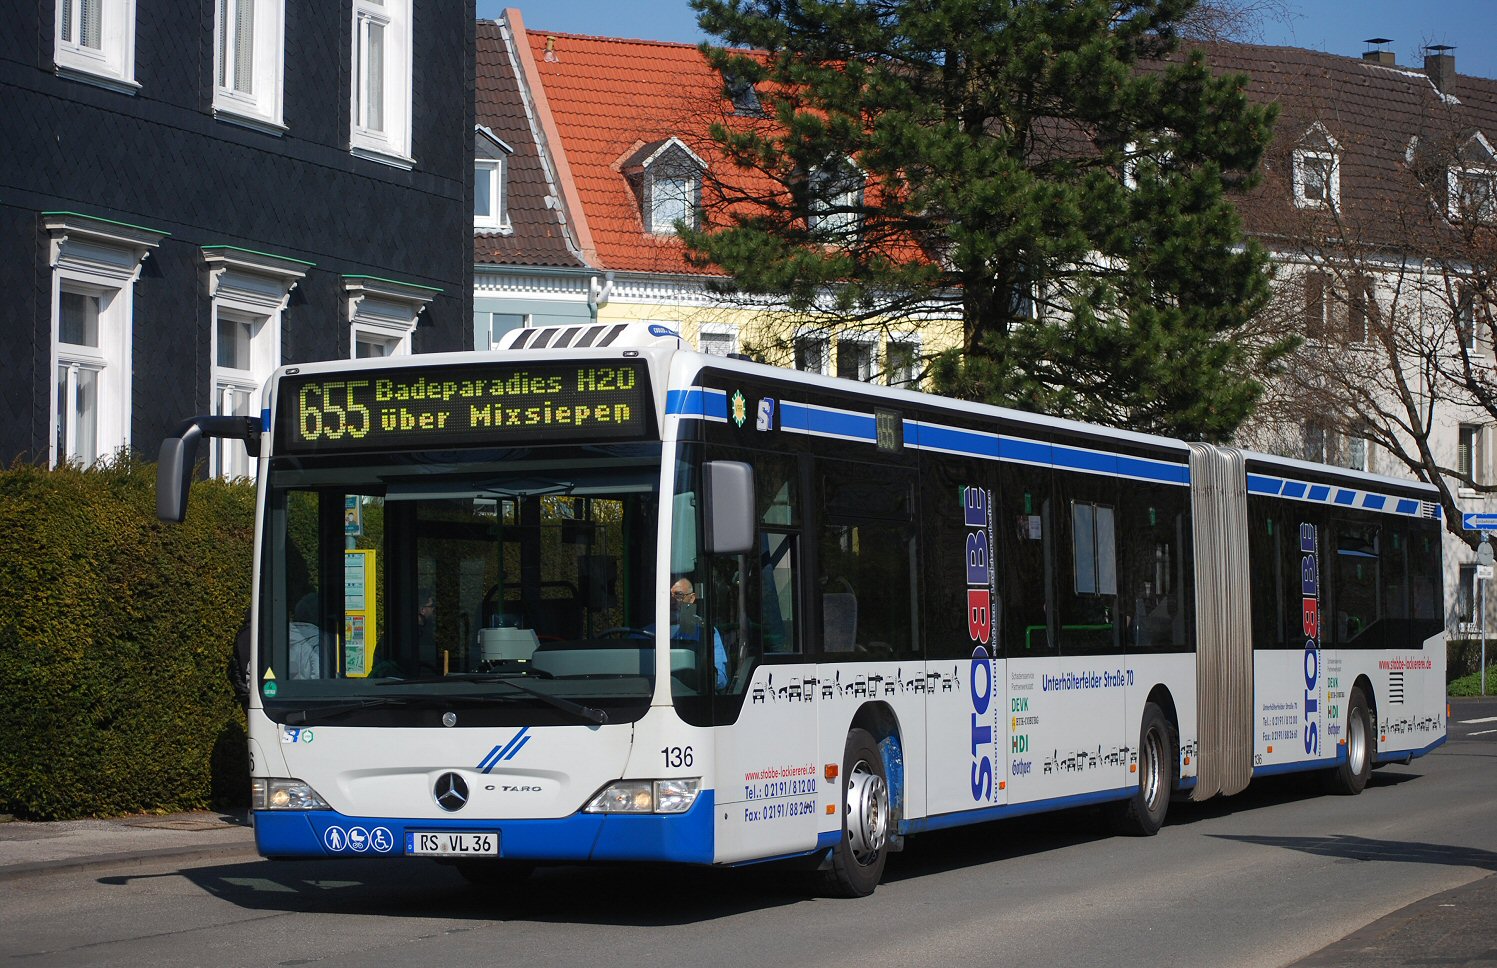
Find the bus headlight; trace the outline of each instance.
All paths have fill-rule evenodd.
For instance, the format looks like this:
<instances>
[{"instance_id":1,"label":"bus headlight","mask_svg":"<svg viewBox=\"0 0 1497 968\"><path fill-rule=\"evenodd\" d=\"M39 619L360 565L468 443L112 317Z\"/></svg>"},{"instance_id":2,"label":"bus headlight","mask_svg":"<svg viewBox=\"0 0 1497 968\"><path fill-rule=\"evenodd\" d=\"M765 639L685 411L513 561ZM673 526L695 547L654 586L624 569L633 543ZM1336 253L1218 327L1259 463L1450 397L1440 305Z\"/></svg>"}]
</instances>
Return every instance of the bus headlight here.
<instances>
[{"instance_id":1,"label":"bus headlight","mask_svg":"<svg viewBox=\"0 0 1497 968\"><path fill-rule=\"evenodd\" d=\"M645 780L625 780L612 783L597 794L584 808L584 812L641 814L658 813L681 813L690 809L700 790L700 778L685 779Z\"/></svg>"},{"instance_id":2,"label":"bus headlight","mask_svg":"<svg viewBox=\"0 0 1497 968\"><path fill-rule=\"evenodd\" d=\"M298 779L290 778L252 778L251 800L253 810L319 810L330 809L330 805L308 784Z\"/></svg>"}]
</instances>

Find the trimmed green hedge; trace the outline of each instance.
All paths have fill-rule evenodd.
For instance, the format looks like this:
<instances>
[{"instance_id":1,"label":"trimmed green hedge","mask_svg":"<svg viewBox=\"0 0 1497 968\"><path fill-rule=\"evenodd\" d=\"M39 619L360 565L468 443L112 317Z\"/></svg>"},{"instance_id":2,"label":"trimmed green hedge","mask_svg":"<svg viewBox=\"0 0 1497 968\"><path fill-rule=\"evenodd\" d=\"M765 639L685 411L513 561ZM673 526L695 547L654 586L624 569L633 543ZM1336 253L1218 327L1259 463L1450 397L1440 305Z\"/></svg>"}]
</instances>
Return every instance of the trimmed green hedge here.
<instances>
[{"instance_id":1,"label":"trimmed green hedge","mask_svg":"<svg viewBox=\"0 0 1497 968\"><path fill-rule=\"evenodd\" d=\"M248 799L244 720L224 675L234 636L249 603L255 490L248 483L197 482L186 524L164 525L155 518L155 464L123 461L94 470L49 470L19 464L0 472L0 810L33 819L60 819L239 805Z\"/></svg>"}]
</instances>

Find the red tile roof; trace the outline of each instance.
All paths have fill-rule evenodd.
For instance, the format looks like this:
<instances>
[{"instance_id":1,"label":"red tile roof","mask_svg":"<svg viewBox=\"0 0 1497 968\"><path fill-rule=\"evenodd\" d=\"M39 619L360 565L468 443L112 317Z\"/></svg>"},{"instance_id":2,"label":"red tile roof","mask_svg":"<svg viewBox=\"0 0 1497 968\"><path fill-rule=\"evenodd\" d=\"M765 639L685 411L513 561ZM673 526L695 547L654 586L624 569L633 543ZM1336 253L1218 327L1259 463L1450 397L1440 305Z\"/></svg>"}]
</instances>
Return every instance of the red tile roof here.
<instances>
[{"instance_id":1,"label":"red tile roof","mask_svg":"<svg viewBox=\"0 0 1497 968\"><path fill-rule=\"evenodd\" d=\"M527 27L531 50L596 248L600 268L631 271L702 274L686 264L683 244L673 235L656 235L645 231L636 190L622 171L623 162L643 145L675 136L715 169L726 163L707 138L708 125L731 109L724 97L722 77L710 68L698 48L689 45L565 34Z\"/></svg>"}]
</instances>

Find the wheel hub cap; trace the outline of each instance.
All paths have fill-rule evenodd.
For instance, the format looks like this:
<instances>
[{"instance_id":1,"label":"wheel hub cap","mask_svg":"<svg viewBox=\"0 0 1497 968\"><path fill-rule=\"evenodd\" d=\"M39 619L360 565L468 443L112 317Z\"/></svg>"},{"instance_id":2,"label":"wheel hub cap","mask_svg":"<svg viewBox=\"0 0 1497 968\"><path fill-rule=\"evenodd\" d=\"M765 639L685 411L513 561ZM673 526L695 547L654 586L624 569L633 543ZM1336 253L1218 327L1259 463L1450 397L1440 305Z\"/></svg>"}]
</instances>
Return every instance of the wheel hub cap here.
<instances>
[{"instance_id":1,"label":"wheel hub cap","mask_svg":"<svg viewBox=\"0 0 1497 968\"><path fill-rule=\"evenodd\" d=\"M869 770L866 763L861 762L854 768L847 787L846 819L851 849L860 861L882 849L887 841L888 829L889 799L887 784L883 779Z\"/></svg>"}]
</instances>

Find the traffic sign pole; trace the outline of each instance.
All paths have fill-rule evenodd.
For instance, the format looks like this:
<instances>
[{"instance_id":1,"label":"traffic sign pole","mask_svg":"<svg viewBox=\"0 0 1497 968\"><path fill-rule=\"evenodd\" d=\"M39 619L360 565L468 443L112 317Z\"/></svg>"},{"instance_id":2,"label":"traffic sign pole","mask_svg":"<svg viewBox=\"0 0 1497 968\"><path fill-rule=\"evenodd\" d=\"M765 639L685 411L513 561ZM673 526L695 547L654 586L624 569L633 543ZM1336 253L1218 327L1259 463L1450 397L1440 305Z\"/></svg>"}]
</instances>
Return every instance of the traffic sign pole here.
<instances>
[{"instance_id":1,"label":"traffic sign pole","mask_svg":"<svg viewBox=\"0 0 1497 968\"><path fill-rule=\"evenodd\" d=\"M1494 552L1491 542L1492 532L1484 530L1482 540L1477 549L1476 559L1478 564L1477 574L1482 576L1477 579L1481 587L1481 696L1486 697L1487 610L1486 594L1488 578L1482 573L1491 571L1494 560Z\"/></svg>"}]
</instances>

